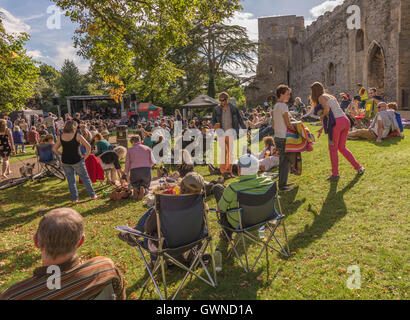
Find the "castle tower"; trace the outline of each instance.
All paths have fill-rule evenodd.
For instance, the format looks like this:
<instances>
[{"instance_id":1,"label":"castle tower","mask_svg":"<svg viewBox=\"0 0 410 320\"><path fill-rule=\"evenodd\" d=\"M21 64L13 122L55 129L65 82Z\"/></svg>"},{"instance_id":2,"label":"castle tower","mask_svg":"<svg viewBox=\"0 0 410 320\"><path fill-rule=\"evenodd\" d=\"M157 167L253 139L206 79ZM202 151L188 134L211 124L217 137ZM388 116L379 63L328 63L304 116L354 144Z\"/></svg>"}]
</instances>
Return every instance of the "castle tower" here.
<instances>
[{"instance_id":1,"label":"castle tower","mask_svg":"<svg viewBox=\"0 0 410 320\"><path fill-rule=\"evenodd\" d=\"M256 103L263 103L269 96L274 95L275 88L280 84L290 84L291 79L290 66L290 57L292 57L292 47L291 43L304 31L304 17L299 17L295 16L266 17L258 19L259 33L259 42L264 44L259 50L259 59L257 69L257 80L247 90L248 99Z\"/></svg>"}]
</instances>

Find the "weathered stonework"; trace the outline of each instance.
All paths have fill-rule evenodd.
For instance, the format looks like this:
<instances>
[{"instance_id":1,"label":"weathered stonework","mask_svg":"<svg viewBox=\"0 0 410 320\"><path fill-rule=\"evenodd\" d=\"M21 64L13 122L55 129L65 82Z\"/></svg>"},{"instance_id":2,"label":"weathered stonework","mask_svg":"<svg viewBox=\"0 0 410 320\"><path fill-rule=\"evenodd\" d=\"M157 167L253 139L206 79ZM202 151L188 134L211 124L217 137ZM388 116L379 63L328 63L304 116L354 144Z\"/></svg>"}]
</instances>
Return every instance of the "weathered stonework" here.
<instances>
[{"instance_id":1,"label":"weathered stonework","mask_svg":"<svg viewBox=\"0 0 410 320\"><path fill-rule=\"evenodd\" d=\"M337 95L341 92L347 92L353 95L357 93L357 84L361 83L368 88L375 87L389 101L398 101L400 108L410 108L410 0L346 0L342 5L318 18L313 24L305 28L303 17L291 16L259 18L259 41L266 46L260 49L256 80L246 90L248 105L262 103L273 94L276 86L283 83L291 86L293 90L293 97L299 96L307 104L311 85L314 81L321 81L330 93ZM358 5L361 9L361 30L348 30L347 23L349 16L346 9L351 5Z\"/></svg>"}]
</instances>

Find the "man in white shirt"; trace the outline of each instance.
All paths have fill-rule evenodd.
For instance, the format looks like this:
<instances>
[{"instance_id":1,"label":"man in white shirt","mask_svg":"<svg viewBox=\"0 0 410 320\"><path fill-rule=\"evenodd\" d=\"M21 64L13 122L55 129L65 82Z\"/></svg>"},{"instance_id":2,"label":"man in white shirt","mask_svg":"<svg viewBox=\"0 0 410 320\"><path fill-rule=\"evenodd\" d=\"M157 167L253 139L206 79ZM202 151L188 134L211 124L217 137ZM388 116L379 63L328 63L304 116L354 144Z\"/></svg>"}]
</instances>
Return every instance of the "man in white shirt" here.
<instances>
[{"instance_id":1,"label":"man in white shirt","mask_svg":"<svg viewBox=\"0 0 410 320\"><path fill-rule=\"evenodd\" d=\"M353 131L348 134L348 139L351 140L366 139L372 141L377 140L375 141L379 143L390 134L391 131L397 131L398 126L394 122L393 116L388 117L382 112L386 112L387 108L387 104L384 102L382 102L377 105L378 114L369 129L364 129ZM383 117L385 118L383 122Z\"/></svg>"},{"instance_id":2,"label":"man in white shirt","mask_svg":"<svg viewBox=\"0 0 410 320\"><path fill-rule=\"evenodd\" d=\"M290 187L295 183L287 183L290 167L290 161L288 156L285 152L286 142L286 137L287 129L294 131L294 129L290 122L288 105L287 104L290 99L291 90L288 86L284 85L279 85L276 90L276 93L278 100L274 107L273 116L274 131L275 133L274 138L277 150L280 156L279 165L279 190L285 192L290 191L294 188Z\"/></svg>"}]
</instances>

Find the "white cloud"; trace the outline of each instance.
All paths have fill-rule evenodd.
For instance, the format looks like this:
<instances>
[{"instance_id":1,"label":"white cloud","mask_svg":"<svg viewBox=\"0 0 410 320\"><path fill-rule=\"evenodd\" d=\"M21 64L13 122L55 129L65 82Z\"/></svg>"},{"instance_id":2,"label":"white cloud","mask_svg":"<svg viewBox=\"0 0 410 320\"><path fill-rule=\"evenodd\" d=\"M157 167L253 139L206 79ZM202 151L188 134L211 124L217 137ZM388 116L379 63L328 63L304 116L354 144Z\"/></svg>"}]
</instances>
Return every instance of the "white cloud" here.
<instances>
[{"instance_id":1,"label":"white cloud","mask_svg":"<svg viewBox=\"0 0 410 320\"><path fill-rule=\"evenodd\" d=\"M226 24L231 25L238 25L243 27L247 29L249 38L254 41L258 41L258 19L254 17L255 16L251 13L245 12L236 12L233 17L226 21Z\"/></svg>"},{"instance_id":2,"label":"white cloud","mask_svg":"<svg viewBox=\"0 0 410 320\"><path fill-rule=\"evenodd\" d=\"M35 20L41 18L45 16L45 14L36 14L38 15L33 15L22 19L22 21L28 21Z\"/></svg>"},{"instance_id":3,"label":"white cloud","mask_svg":"<svg viewBox=\"0 0 410 320\"><path fill-rule=\"evenodd\" d=\"M40 50L36 49L37 50L29 50L27 51L27 55L31 56L33 59L37 60L41 58L43 58L43 56Z\"/></svg>"},{"instance_id":4,"label":"white cloud","mask_svg":"<svg viewBox=\"0 0 410 320\"><path fill-rule=\"evenodd\" d=\"M61 68L63 64L65 59L72 60L76 65L81 73L86 73L90 64L90 62L86 60L85 60L76 54L76 50L71 42L61 42L57 44L56 43L56 47L57 55L51 58L52 61L56 66L59 70Z\"/></svg>"},{"instance_id":5,"label":"white cloud","mask_svg":"<svg viewBox=\"0 0 410 320\"><path fill-rule=\"evenodd\" d=\"M305 27L310 26L314 21L314 19L306 18L305 19Z\"/></svg>"},{"instance_id":6,"label":"white cloud","mask_svg":"<svg viewBox=\"0 0 410 320\"><path fill-rule=\"evenodd\" d=\"M310 12L314 18L317 18L322 15L328 11L333 11L333 9L339 5L343 4L344 0L327 0L321 4L311 9Z\"/></svg>"},{"instance_id":7,"label":"white cloud","mask_svg":"<svg viewBox=\"0 0 410 320\"><path fill-rule=\"evenodd\" d=\"M243 12L236 12L233 17L224 22L228 25L238 25L242 27L246 28L248 35L249 39L253 41L258 41L259 36L258 35L258 19L254 17L253 13ZM242 77L249 77L254 75L256 73L247 73L244 68L239 68L235 66L232 66L227 70ZM255 63L257 63L257 57L255 57Z\"/></svg>"},{"instance_id":8,"label":"white cloud","mask_svg":"<svg viewBox=\"0 0 410 320\"><path fill-rule=\"evenodd\" d=\"M2 22L5 29L7 33L14 33L29 32L31 28L28 24L24 23L23 19L18 18L12 15L10 12L3 8L0 8L0 12L1 12L3 16L3 20Z\"/></svg>"}]
</instances>

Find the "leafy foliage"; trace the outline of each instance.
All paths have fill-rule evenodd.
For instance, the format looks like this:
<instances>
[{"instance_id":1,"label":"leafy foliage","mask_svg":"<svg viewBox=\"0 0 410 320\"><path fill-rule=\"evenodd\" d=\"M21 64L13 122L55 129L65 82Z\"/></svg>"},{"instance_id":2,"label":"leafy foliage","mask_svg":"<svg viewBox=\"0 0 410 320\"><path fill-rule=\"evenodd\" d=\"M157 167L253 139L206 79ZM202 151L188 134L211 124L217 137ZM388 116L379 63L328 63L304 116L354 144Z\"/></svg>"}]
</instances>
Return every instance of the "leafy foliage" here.
<instances>
[{"instance_id":1,"label":"leafy foliage","mask_svg":"<svg viewBox=\"0 0 410 320\"><path fill-rule=\"evenodd\" d=\"M28 56L24 47L25 43L30 39L28 33L14 34L7 34L1 22L1 15L0 17L0 112L8 112L19 109L33 93L34 88L38 78L39 71L31 57Z\"/></svg>"},{"instance_id":2,"label":"leafy foliage","mask_svg":"<svg viewBox=\"0 0 410 320\"><path fill-rule=\"evenodd\" d=\"M175 83L183 74L183 70L179 69L168 57L168 50L173 47L184 46L188 44L187 31L191 29L200 21L205 24L219 22L241 8L237 0L121 0L53 0L60 7L64 9L73 22L78 23L80 27L76 30L75 45L80 49L79 53L85 58L93 60L94 70L106 80L118 77L119 81L123 81L125 88L144 77L144 85L141 89L146 96L153 89L160 91L171 83ZM109 82L113 89L118 89L119 83Z\"/></svg>"}]
</instances>

